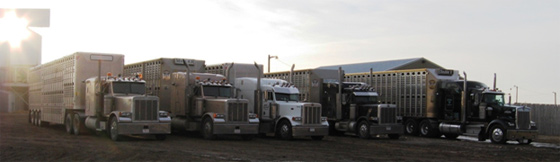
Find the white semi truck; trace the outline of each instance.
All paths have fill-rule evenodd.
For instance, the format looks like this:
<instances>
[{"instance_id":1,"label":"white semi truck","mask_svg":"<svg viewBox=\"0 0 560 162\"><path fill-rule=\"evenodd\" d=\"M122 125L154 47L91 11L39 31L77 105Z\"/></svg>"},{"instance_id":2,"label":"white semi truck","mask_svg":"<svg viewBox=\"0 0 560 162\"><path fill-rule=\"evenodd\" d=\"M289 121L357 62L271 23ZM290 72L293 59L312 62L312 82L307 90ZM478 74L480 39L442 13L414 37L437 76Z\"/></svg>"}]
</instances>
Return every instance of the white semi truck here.
<instances>
[{"instance_id":1,"label":"white semi truck","mask_svg":"<svg viewBox=\"0 0 560 162\"><path fill-rule=\"evenodd\" d=\"M404 117L405 133L430 137L439 137L443 134L447 138L455 138L460 135L467 135L477 137L481 142L489 138L494 143L504 143L508 140L516 140L523 144L527 144L537 137L537 128L535 123L531 121L530 108L525 106L505 105L504 93L495 88L491 89L481 82L467 81L466 72L462 78L457 70L435 69L413 69L403 70L346 74L346 80L351 81L368 83L377 89L380 94L380 99L382 103L396 104L398 108L398 114Z\"/></svg>"},{"instance_id":2,"label":"white semi truck","mask_svg":"<svg viewBox=\"0 0 560 162\"><path fill-rule=\"evenodd\" d=\"M207 70L216 73L224 73L233 79L235 76L234 83L237 97L249 100L249 107L257 113L260 120L259 133L265 134L274 133L277 138L284 139L291 139L294 137L310 137L315 140L321 140L328 134L329 126L326 117L321 116L321 104L317 103L301 102L299 99L300 94L298 89L291 84L284 80L276 79L261 79L263 74L262 69L262 65L242 64L223 64L205 67Z\"/></svg>"},{"instance_id":3,"label":"white semi truck","mask_svg":"<svg viewBox=\"0 0 560 162\"><path fill-rule=\"evenodd\" d=\"M42 126L49 124L64 124L68 133L77 135L81 133L87 128L94 131L106 131L114 141L120 140L123 135L152 135L161 140L165 139L166 135L171 133L171 121L167 112L159 110L159 97L145 95L145 82L137 78L112 77L111 73L122 74L124 63L124 56L117 54L105 54L78 52L59 59L31 68L28 80L30 84L29 95L30 106L29 115L29 121L35 125Z\"/></svg>"},{"instance_id":4,"label":"white semi truck","mask_svg":"<svg viewBox=\"0 0 560 162\"><path fill-rule=\"evenodd\" d=\"M331 135L340 135L346 133L358 135L361 138L367 139L372 136L385 135L393 139L398 139L403 132L402 117L397 115L397 107L393 104L379 104L378 99L379 95L376 90L364 83L360 82L344 82L342 70L320 69L308 69L302 70L269 73L265 74L265 78L282 79L291 80L300 91L302 100L321 103L323 109L321 114L328 117Z\"/></svg>"},{"instance_id":5,"label":"white semi truck","mask_svg":"<svg viewBox=\"0 0 560 162\"><path fill-rule=\"evenodd\" d=\"M234 98L232 85L226 79L223 75L204 73L204 61L200 60L163 58L125 65L125 75L132 76L142 74L146 77L146 81L148 85L147 92L155 95L161 98L162 109L170 112L173 129L183 131L199 131L205 139L214 139L219 135L237 135L247 140L251 139L258 134L259 119L256 114L249 110L248 105L248 100Z\"/></svg>"}]
</instances>

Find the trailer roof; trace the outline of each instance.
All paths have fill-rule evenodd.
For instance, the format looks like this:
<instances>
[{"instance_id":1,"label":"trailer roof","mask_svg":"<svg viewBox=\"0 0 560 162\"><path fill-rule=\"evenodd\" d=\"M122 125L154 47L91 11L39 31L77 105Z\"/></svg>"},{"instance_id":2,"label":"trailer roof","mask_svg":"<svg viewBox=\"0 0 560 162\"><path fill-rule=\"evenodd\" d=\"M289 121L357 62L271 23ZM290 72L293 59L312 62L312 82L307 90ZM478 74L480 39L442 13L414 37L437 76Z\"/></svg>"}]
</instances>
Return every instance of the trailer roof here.
<instances>
[{"instance_id":1,"label":"trailer roof","mask_svg":"<svg viewBox=\"0 0 560 162\"><path fill-rule=\"evenodd\" d=\"M400 70L408 69L429 68L437 68L441 69L442 67L422 57L418 58L414 58L394 60L380 61L360 63L348 64L338 65L322 66L317 69L337 69L340 67L347 73L354 73L369 72L371 68L375 72L379 71Z\"/></svg>"}]
</instances>

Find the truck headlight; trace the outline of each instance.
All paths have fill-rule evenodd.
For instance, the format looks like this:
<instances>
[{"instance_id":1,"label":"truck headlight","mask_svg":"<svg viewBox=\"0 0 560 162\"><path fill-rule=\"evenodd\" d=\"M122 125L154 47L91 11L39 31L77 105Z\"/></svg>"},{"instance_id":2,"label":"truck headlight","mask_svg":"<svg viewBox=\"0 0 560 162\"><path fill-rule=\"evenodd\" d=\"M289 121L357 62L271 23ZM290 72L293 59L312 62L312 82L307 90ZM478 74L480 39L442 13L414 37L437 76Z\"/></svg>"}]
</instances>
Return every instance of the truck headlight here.
<instances>
[{"instance_id":1,"label":"truck headlight","mask_svg":"<svg viewBox=\"0 0 560 162\"><path fill-rule=\"evenodd\" d=\"M327 121L327 117L321 117L321 121L324 121L322 122Z\"/></svg>"},{"instance_id":2,"label":"truck headlight","mask_svg":"<svg viewBox=\"0 0 560 162\"><path fill-rule=\"evenodd\" d=\"M515 126L515 123L511 122L508 122L508 125L511 127Z\"/></svg>"},{"instance_id":3,"label":"truck headlight","mask_svg":"<svg viewBox=\"0 0 560 162\"><path fill-rule=\"evenodd\" d=\"M129 117L133 114L130 112L119 112L119 116L122 117Z\"/></svg>"},{"instance_id":4,"label":"truck headlight","mask_svg":"<svg viewBox=\"0 0 560 162\"><path fill-rule=\"evenodd\" d=\"M370 117L371 120L377 121L378 119L378 117Z\"/></svg>"},{"instance_id":5,"label":"truck headlight","mask_svg":"<svg viewBox=\"0 0 560 162\"><path fill-rule=\"evenodd\" d=\"M159 111L159 116L162 117L168 117L169 115L169 113L165 111Z\"/></svg>"},{"instance_id":6,"label":"truck headlight","mask_svg":"<svg viewBox=\"0 0 560 162\"><path fill-rule=\"evenodd\" d=\"M396 119L400 121L404 120L403 119L402 116L397 116Z\"/></svg>"},{"instance_id":7,"label":"truck headlight","mask_svg":"<svg viewBox=\"0 0 560 162\"><path fill-rule=\"evenodd\" d=\"M219 114L215 113L214 116L214 118L225 118L225 115L223 114Z\"/></svg>"},{"instance_id":8,"label":"truck headlight","mask_svg":"<svg viewBox=\"0 0 560 162\"><path fill-rule=\"evenodd\" d=\"M249 114L249 118L252 119L253 119L257 118L257 114Z\"/></svg>"},{"instance_id":9,"label":"truck headlight","mask_svg":"<svg viewBox=\"0 0 560 162\"><path fill-rule=\"evenodd\" d=\"M532 121L530 121L530 126L532 127L536 127L536 123Z\"/></svg>"},{"instance_id":10,"label":"truck headlight","mask_svg":"<svg viewBox=\"0 0 560 162\"><path fill-rule=\"evenodd\" d=\"M292 120L295 121L301 121L303 119L300 117L292 117Z\"/></svg>"}]
</instances>

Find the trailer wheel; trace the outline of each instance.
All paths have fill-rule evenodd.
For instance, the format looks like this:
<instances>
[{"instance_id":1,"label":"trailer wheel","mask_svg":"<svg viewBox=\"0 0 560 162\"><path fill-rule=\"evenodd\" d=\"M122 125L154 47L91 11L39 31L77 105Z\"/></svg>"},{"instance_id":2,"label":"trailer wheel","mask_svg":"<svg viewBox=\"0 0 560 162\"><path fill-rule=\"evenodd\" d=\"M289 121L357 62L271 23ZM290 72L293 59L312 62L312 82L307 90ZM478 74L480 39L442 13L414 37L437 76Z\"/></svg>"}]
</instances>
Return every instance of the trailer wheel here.
<instances>
[{"instance_id":1,"label":"trailer wheel","mask_svg":"<svg viewBox=\"0 0 560 162\"><path fill-rule=\"evenodd\" d=\"M112 140L115 141L120 141L122 138L122 136L118 134L118 122L116 118L116 117L112 116L114 117L111 117L110 124L109 134Z\"/></svg>"},{"instance_id":2,"label":"trailer wheel","mask_svg":"<svg viewBox=\"0 0 560 162\"><path fill-rule=\"evenodd\" d=\"M154 136L157 138L155 139L162 141L166 139L166 135L164 134L158 134Z\"/></svg>"},{"instance_id":3,"label":"trailer wheel","mask_svg":"<svg viewBox=\"0 0 560 162\"><path fill-rule=\"evenodd\" d=\"M492 127L491 128L489 134L490 132L490 139L492 143L503 144L505 144L507 140L506 131L501 125L497 124Z\"/></svg>"},{"instance_id":4,"label":"trailer wheel","mask_svg":"<svg viewBox=\"0 0 560 162\"><path fill-rule=\"evenodd\" d=\"M202 136L203 134L204 139L211 140L212 140L216 139L216 135L213 134L213 123L211 119L212 118L206 118L204 119L201 131Z\"/></svg>"},{"instance_id":5,"label":"trailer wheel","mask_svg":"<svg viewBox=\"0 0 560 162\"><path fill-rule=\"evenodd\" d=\"M72 134L73 133L72 118L72 113L68 113L65 118L65 125L66 131L68 134Z\"/></svg>"},{"instance_id":6,"label":"trailer wheel","mask_svg":"<svg viewBox=\"0 0 560 162\"><path fill-rule=\"evenodd\" d=\"M412 119L408 119L405 123L405 133L411 135L418 135L418 122L416 120Z\"/></svg>"},{"instance_id":7,"label":"trailer wheel","mask_svg":"<svg viewBox=\"0 0 560 162\"><path fill-rule=\"evenodd\" d=\"M80 118L79 114L75 113L74 115L73 113L73 121L72 126L73 124L74 135L79 135L83 124L80 120Z\"/></svg>"},{"instance_id":8,"label":"trailer wheel","mask_svg":"<svg viewBox=\"0 0 560 162\"><path fill-rule=\"evenodd\" d=\"M400 138L400 134L390 134L387 136L391 139L399 139Z\"/></svg>"},{"instance_id":9,"label":"trailer wheel","mask_svg":"<svg viewBox=\"0 0 560 162\"><path fill-rule=\"evenodd\" d=\"M290 122L286 120L282 120L284 121L281 121L278 127L277 126L276 136L281 139L285 140L289 140L293 138L292 131L292 127Z\"/></svg>"},{"instance_id":10,"label":"trailer wheel","mask_svg":"<svg viewBox=\"0 0 560 162\"><path fill-rule=\"evenodd\" d=\"M369 139L371 137L370 132L370 130L368 122L364 120L365 121L361 121L358 126L357 133L360 138L365 139Z\"/></svg>"},{"instance_id":11,"label":"trailer wheel","mask_svg":"<svg viewBox=\"0 0 560 162\"><path fill-rule=\"evenodd\" d=\"M324 137L325 136L311 136L312 139L318 141L322 140Z\"/></svg>"}]
</instances>

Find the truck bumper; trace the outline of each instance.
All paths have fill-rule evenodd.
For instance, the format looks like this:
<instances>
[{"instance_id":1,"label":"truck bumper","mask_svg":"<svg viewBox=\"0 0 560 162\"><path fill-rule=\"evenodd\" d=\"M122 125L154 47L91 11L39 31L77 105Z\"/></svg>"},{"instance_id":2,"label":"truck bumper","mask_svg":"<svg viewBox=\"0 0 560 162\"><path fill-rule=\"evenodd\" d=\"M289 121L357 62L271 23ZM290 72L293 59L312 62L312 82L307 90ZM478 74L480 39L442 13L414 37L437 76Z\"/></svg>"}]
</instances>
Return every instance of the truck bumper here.
<instances>
[{"instance_id":1,"label":"truck bumper","mask_svg":"<svg viewBox=\"0 0 560 162\"><path fill-rule=\"evenodd\" d=\"M259 124L257 123L251 123L231 124L221 124L216 123L214 126L214 131L213 129L214 134L241 134L239 135L248 134L258 134Z\"/></svg>"},{"instance_id":2,"label":"truck bumper","mask_svg":"<svg viewBox=\"0 0 560 162\"><path fill-rule=\"evenodd\" d=\"M169 123L136 123L132 122L134 123L118 123L118 134L124 134L128 135L131 134L135 135L146 134L170 134L171 132L171 124Z\"/></svg>"},{"instance_id":3,"label":"truck bumper","mask_svg":"<svg viewBox=\"0 0 560 162\"><path fill-rule=\"evenodd\" d=\"M530 139L535 139L537 138L538 132L537 130L507 130L507 139L509 140L513 140Z\"/></svg>"},{"instance_id":4,"label":"truck bumper","mask_svg":"<svg viewBox=\"0 0 560 162\"><path fill-rule=\"evenodd\" d=\"M318 136L327 136L329 132L329 128L330 127L321 125L322 126L306 126L301 125L297 126L293 126L292 129L292 135L296 137Z\"/></svg>"},{"instance_id":5,"label":"truck bumper","mask_svg":"<svg viewBox=\"0 0 560 162\"><path fill-rule=\"evenodd\" d=\"M402 124L396 123L397 124L383 125L371 125L370 128L370 133L371 135L388 134L403 134L404 132L404 127Z\"/></svg>"}]
</instances>

